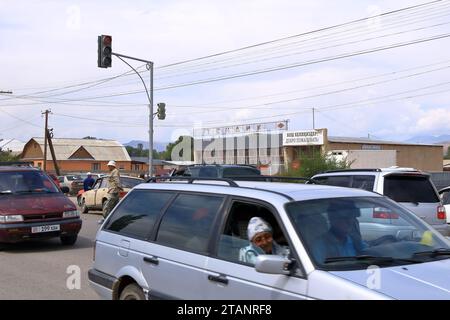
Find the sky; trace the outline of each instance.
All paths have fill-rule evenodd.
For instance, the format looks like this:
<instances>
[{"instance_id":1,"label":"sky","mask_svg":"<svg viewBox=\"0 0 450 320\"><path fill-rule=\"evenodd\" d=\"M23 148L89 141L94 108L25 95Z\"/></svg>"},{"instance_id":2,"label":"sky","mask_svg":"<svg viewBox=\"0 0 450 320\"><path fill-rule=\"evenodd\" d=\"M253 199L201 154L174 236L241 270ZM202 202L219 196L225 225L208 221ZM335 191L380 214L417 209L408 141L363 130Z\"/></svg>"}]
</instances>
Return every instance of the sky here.
<instances>
[{"instance_id":1,"label":"sky","mask_svg":"<svg viewBox=\"0 0 450 320\"><path fill-rule=\"evenodd\" d=\"M153 104L166 103L166 120L153 120L155 142L169 142L184 134L192 135L194 127L218 127L288 120L288 130L309 130L313 128L328 128L328 135L403 141L414 136L448 134L450 130L450 35L450 1L401 0L391 1L342 0L338 1L251 0L123 1L0 0L0 91L13 91L0 95L0 139L13 138L26 142L32 137L42 137L44 130L43 110L51 110L48 121L55 138L81 138L87 136L121 141L140 140L148 141L149 119L148 99L141 79L119 58L113 57L112 68L97 68L97 37L102 34L112 35L112 52L154 62ZM143 62L125 60L139 71L147 89L150 85L150 74Z\"/></svg>"}]
</instances>

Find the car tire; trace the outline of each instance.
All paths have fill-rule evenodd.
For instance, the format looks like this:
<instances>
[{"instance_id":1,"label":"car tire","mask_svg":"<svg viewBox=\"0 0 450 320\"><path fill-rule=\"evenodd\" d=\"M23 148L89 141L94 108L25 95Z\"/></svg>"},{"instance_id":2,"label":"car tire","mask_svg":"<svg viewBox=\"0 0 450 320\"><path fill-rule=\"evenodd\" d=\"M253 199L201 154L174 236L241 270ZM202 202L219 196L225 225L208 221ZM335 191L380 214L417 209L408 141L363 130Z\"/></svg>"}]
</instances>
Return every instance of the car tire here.
<instances>
[{"instance_id":1,"label":"car tire","mask_svg":"<svg viewBox=\"0 0 450 320\"><path fill-rule=\"evenodd\" d=\"M64 245L74 245L77 239L77 235L65 235L60 237L61 243Z\"/></svg>"},{"instance_id":2,"label":"car tire","mask_svg":"<svg viewBox=\"0 0 450 320\"><path fill-rule=\"evenodd\" d=\"M133 283L126 286L121 293L119 299L122 300L145 300L145 296L143 291L141 287L135 283Z\"/></svg>"},{"instance_id":3,"label":"car tire","mask_svg":"<svg viewBox=\"0 0 450 320\"><path fill-rule=\"evenodd\" d=\"M85 202L85 199L82 199L82 201L80 209L82 213L88 213L89 210Z\"/></svg>"},{"instance_id":4,"label":"car tire","mask_svg":"<svg viewBox=\"0 0 450 320\"><path fill-rule=\"evenodd\" d=\"M105 207L108 200L107 199L103 199L102 204L102 212L105 212Z\"/></svg>"}]
</instances>

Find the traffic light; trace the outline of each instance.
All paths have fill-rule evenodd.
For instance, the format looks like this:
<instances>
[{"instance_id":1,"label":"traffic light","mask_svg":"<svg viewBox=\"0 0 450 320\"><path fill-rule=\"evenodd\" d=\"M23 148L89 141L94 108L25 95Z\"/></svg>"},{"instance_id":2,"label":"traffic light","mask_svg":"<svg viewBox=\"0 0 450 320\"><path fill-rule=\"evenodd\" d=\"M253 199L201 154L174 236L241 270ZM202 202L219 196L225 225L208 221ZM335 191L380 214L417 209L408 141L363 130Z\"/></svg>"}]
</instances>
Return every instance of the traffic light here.
<instances>
[{"instance_id":1,"label":"traffic light","mask_svg":"<svg viewBox=\"0 0 450 320\"><path fill-rule=\"evenodd\" d=\"M112 61L112 56L111 58L112 50L112 46L111 48L112 41L112 37L108 35L100 35L102 36L98 36L98 67L105 68L111 67Z\"/></svg>"},{"instance_id":2,"label":"traffic light","mask_svg":"<svg viewBox=\"0 0 450 320\"><path fill-rule=\"evenodd\" d=\"M166 116L165 109L165 103L159 103L157 104L158 108L157 111L157 115L158 119L163 120L164 120Z\"/></svg>"}]
</instances>

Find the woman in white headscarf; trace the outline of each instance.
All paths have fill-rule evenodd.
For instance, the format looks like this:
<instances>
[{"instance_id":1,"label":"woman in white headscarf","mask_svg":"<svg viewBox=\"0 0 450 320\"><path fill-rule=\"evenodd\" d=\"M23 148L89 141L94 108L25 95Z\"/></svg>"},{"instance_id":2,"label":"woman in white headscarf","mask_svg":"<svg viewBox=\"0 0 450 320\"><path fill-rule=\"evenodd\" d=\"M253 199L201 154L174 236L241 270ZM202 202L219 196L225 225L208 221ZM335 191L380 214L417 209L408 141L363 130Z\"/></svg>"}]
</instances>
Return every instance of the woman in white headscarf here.
<instances>
[{"instance_id":1,"label":"woman in white headscarf","mask_svg":"<svg viewBox=\"0 0 450 320\"><path fill-rule=\"evenodd\" d=\"M243 262L254 264L256 257L261 254L274 254L283 256L287 257L289 255L289 251L288 247L282 246L276 243L273 239L273 231L271 226L263 219L259 217L254 217L250 219L247 229L248 238L251 243L247 246L240 249L239 256L239 260Z\"/></svg>"}]
</instances>

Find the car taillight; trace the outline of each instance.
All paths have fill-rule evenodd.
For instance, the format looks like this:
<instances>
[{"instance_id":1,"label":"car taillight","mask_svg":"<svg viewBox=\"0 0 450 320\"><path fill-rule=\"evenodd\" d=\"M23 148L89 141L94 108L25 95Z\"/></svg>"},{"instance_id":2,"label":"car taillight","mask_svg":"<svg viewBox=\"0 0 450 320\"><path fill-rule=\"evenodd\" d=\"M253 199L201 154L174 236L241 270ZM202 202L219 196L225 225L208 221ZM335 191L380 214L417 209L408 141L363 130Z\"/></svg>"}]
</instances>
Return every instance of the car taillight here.
<instances>
[{"instance_id":1,"label":"car taillight","mask_svg":"<svg viewBox=\"0 0 450 320\"><path fill-rule=\"evenodd\" d=\"M445 207L440 205L440 206L437 207L437 219L441 220L445 220L446 218L446 214Z\"/></svg>"},{"instance_id":2,"label":"car taillight","mask_svg":"<svg viewBox=\"0 0 450 320\"><path fill-rule=\"evenodd\" d=\"M127 193L127 191L120 191L119 194L119 198L123 198Z\"/></svg>"},{"instance_id":3,"label":"car taillight","mask_svg":"<svg viewBox=\"0 0 450 320\"><path fill-rule=\"evenodd\" d=\"M384 219L398 219L399 217L400 216L396 213L390 212L392 211L385 209L387 208L376 207L374 208L373 209L373 218Z\"/></svg>"}]
</instances>

